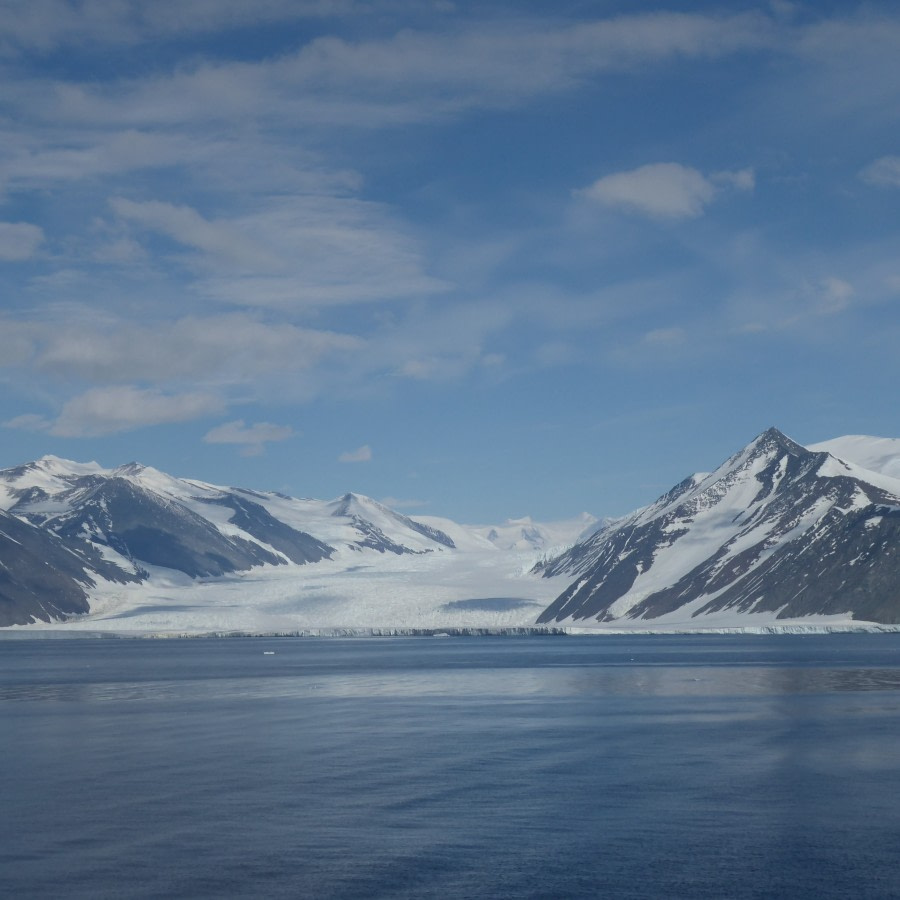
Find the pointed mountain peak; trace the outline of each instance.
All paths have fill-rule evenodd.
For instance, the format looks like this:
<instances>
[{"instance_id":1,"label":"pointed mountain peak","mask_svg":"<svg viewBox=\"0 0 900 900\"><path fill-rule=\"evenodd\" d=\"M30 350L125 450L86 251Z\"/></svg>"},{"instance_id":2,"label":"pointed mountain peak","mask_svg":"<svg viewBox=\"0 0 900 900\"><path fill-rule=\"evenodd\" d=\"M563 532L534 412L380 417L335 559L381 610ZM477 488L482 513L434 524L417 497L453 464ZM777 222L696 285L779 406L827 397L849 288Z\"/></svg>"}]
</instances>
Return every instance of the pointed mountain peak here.
<instances>
[{"instance_id":1,"label":"pointed mountain peak","mask_svg":"<svg viewBox=\"0 0 900 900\"><path fill-rule=\"evenodd\" d=\"M770 427L751 442L750 447L768 450L772 449L785 450L791 453L806 452L804 447L803 447L788 437L776 427Z\"/></svg>"},{"instance_id":2,"label":"pointed mountain peak","mask_svg":"<svg viewBox=\"0 0 900 900\"><path fill-rule=\"evenodd\" d=\"M351 492L347 492L342 496L329 504L332 508L332 516L337 517L354 515L358 515L362 510L381 509L385 509L382 505L373 500L369 497Z\"/></svg>"},{"instance_id":3,"label":"pointed mountain peak","mask_svg":"<svg viewBox=\"0 0 900 900\"><path fill-rule=\"evenodd\" d=\"M786 454L795 457L809 456L809 451L774 427L770 427L755 438L745 447L731 458L723 465L722 469L733 469L764 457L779 457Z\"/></svg>"},{"instance_id":4,"label":"pointed mountain peak","mask_svg":"<svg viewBox=\"0 0 900 900\"><path fill-rule=\"evenodd\" d=\"M133 461L117 467L113 470L113 474L119 476L129 476L138 475L144 472L147 468L146 466L136 461Z\"/></svg>"}]
</instances>

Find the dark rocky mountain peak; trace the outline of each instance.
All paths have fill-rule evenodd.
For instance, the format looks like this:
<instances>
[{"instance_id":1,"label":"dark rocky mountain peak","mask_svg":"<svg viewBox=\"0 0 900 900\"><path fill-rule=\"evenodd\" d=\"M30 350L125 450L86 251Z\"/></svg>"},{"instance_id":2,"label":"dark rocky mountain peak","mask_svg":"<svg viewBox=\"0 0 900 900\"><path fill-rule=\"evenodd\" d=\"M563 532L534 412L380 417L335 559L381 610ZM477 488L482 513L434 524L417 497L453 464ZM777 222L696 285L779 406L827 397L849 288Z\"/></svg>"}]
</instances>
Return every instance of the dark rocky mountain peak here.
<instances>
[{"instance_id":1,"label":"dark rocky mountain peak","mask_svg":"<svg viewBox=\"0 0 900 900\"><path fill-rule=\"evenodd\" d=\"M847 464L823 452L811 452L773 428L765 431L709 475L688 478L650 506L592 536L544 567L545 576L567 574L576 579L542 615L538 621L648 619L677 615L687 619L714 614L764 613L782 618L821 615L870 616L873 609L859 605L868 584L896 584L896 588L877 603L877 621L900 622L900 559L895 552L868 552L865 547L890 547L898 530L892 514L883 512L900 505L900 484Z\"/></svg>"}]
</instances>

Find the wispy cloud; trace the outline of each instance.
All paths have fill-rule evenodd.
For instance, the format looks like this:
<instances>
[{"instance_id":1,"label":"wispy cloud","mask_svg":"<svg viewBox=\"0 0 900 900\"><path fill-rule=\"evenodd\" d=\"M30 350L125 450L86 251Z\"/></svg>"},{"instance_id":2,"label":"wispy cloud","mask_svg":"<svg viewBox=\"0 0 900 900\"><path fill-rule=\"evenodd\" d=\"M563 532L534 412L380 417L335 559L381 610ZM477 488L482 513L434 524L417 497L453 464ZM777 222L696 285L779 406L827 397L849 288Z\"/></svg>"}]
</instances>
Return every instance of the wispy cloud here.
<instances>
[{"instance_id":1,"label":"wispy cloud","mask_svg":"<svg viewBox=\"0 0 900 900\"><path fill-rule=\"evenodd\" d=\"M135 128L251 117L259 121L296 121L327 126L388 126L452 116L473 108L515 106L531 98L571 88L596 75L686 59L715 59L739 52L772 48L779 40L773 21L760 14L710 15L691 13L632 14L571 25L521 17L502 24L480 23L435 31L406 29L386 38L355 41L331 36L316 39L293 53L260 62L203 63L170 76L161 75L102 87L69 84L48 104L45 90L43 103L30 112L70 121L128 123ZM34 96L21 94L22 103Z\"/></svg>"},{"instance_id":2,"label":"wispy cloud","mask_svg":"<svg viewBox=\"0 0 900 900\"><path fill-rule=\"evenodd\" d=\"M354 450L341 453L337 460L342 463L362 463L371 461L373 457L372 451L369 445L364 445Z\"/></svg>"},{"instance_id":3,"label":"wispy cloud","mask_svg":"<svg viewBox=\"0 0 900 900\"><path fill-rule=\"evenodd\" d=\"M169 236L181 244L202 251L208 258L211 265L226 265L230 268L270 269L279 268L277 256L261 245L251 235L225 222L211 222L190 207L157 201L136 202L122 198L112 198L110 204L115 212L122 218Z\"/></svg>"},{"instance_id":4,"label":"wispy cloud","mask_svg":"<svg viewBox=\"0 0 900 900\"><path fill-rule=\"evenodd\" d=\"M221 444L233 444L241 446L241 454L247 456L254 456L261 455L264 451L266 443L283 441L293 436L294 432L290 426L280 426L265 422L257 423L247 426L244 421L240 419L217 426L206 433L203 439L206 443Z\"/></svg>"},{"instance_id":5,"label":"wispy cloud","mask_svg":"<svg viewBox=\"0 0 900 900\"><path fill-rule=\"evenodd\" d=\"M885 156L876 160L862 170L860 176L863 180L872 185L884 187L900 187L900 156Z\"/></svg>"},{"instance_id":6,"label":"wispy cloud","mask_svg":"<svg viewBox=\"0 0 900 900\"><path fill-rule=\"evenodd\" d=\"M177 394L165 394L157 390L123 386L92 389L66 402L57 418L52 420L36 414L26 414L7 421L5 427L44 431L59 437L98 437L154 425L182 422L221 412L224 402L218 397L210 393L192 392Z\"/></svg>"},{"instance_id":7,"label":"wispy cloud","mask_svg":"<svg viewBox=\"0 0 900 900\"><path fill-rule=\"evenodd\" d=\"M117 215L140 227L135 236L140 241L142 228L165 234L191 252L180 258L190 272L197 275L196 290L212 299L240 306L301 309L424 296L445 290L448 285L427 274L415 240L400 227L380 205L351 198L305 195L265 200L265 207L254 212L211 221L192 208L159 201L137 202L116 197L111 204Z\"/></svg>"},{"instance_id":8,"label":"wispy cloud","mask_svg":"<svg viewBox=\"0 0 900 900\"><path fill-rule=\"evenodd\" d=\"M195 378L208 383L246 385L272 373L300 372L361 349L364 343L356 336L304 328L284 323L270 324L245 314L185 317L171 321L136 323L116 316L90 316L82 307L75 307L59 327L60 314L53 323L37 317L24 321L0 320L0 332L15 337L21 353L28 353L35 371L67 379L74 378L96 382L123 382L142 380L159 384Z\"/></svg>"}]
</instances>

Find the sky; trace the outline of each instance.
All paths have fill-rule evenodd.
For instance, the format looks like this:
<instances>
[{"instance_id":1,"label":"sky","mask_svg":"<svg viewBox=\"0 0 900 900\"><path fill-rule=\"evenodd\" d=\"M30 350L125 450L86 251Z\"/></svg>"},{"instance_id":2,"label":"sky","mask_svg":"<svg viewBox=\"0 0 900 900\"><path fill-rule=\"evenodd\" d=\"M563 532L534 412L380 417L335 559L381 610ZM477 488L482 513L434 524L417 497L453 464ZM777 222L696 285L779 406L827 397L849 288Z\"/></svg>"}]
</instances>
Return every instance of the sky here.
<instances>
[{"instance_id":1,"label":"sky","mask_svg":"<svg viewBox=\"0 0 900 900\"><path fill-rule=\"evenodd\" d=\"M622 514L647 503L692 472L710 470L772 424L803 444L852 433L900 437L900 14L890 2L450 2L438 0L0 0L0 467L50 454L112 466L136 460L180 476L323 499L356 490L408 512L480 524L529 515L539 520Z\"/></svg>"}]
</instances>

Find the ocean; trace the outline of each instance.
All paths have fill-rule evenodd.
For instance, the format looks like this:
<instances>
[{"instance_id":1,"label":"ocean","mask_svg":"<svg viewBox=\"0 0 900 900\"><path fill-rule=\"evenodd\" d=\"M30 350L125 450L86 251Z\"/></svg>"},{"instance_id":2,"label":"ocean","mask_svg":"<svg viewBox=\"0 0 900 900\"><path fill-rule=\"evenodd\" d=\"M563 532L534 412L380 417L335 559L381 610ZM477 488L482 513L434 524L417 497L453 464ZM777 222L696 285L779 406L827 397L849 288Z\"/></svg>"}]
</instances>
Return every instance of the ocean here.
<instances>
[{"instance_id":1,"label":"ocean","mask_svg":"<svg viewBox=\"0 0 900 900\"><path fill-rule=\"evenodd\" d=\"M234 897L363 898L900 898L900 634L843 635L370 638L357 639L249 638L171 640L11 639L0 641L0 749L3 771L0 859L2 894L12 898Z\"/></svg>"}]
</instances>

